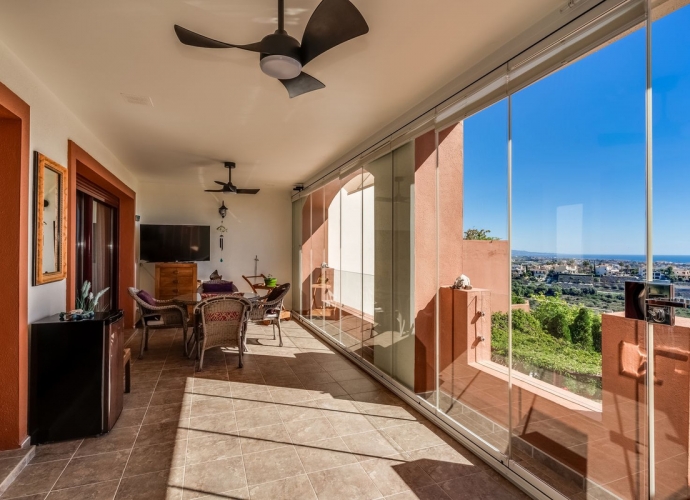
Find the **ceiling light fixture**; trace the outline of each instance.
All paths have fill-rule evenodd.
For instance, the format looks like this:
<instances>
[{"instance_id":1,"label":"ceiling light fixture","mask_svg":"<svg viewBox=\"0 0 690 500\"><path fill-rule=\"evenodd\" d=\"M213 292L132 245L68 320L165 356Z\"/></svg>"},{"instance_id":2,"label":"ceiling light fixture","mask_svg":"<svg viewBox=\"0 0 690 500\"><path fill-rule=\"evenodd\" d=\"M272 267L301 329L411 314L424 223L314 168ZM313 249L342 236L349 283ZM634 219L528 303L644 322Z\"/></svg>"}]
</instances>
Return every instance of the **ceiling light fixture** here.
<instances>
[{"instance_id":1,"label":"ceiling light fixture","mask_svg":"<svg viewBox=\"0 0 690 500\"><path fill-rule=\"evenodd\" d=\"M291 57L283 55L266 55L260 59L260 67L263 72L269 76L281 80L289 80L298 77L302 70L302 64L297 60Z\"/></svg>"}]
</instances>

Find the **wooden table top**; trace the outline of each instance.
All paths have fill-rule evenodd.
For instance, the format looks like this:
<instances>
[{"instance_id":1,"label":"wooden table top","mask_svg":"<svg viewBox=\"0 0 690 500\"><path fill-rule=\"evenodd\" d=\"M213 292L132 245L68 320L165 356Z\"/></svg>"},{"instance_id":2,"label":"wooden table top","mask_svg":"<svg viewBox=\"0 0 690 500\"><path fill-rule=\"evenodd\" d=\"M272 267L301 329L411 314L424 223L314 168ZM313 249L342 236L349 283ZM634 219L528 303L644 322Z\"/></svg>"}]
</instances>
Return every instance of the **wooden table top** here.
<instances>
[{"instance_id":1,"label":"wooden table top","mask_svg":"<svg viewBox=\"0 0 690 500\"><path fill-rule=\"evenodd\" d=\"M252 285L255 289L264 290L272 290L278 286L280 285L276 284L275 286L270 286L263 284L254 284Z\"/></svg>"}]
</instances>

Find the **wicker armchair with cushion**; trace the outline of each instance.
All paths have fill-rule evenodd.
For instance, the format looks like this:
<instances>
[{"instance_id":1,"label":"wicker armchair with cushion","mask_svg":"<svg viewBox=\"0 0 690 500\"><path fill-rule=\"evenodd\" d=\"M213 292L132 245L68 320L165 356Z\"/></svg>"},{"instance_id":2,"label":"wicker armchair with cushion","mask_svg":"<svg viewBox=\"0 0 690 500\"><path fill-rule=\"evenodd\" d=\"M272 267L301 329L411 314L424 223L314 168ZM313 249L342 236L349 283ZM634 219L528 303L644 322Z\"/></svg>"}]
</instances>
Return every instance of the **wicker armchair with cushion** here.
<instances>
[{"instance_id":1,"label":"wicker armchair with cushion","mask_svg":"<svg viewBox=\"0 0 690 500\"><path fill-rule=\"evenodd\" d=\"M157 300L145 291L129 287L128 292L135 301L139 310L144 329L142 337L139 359L143 358L144 351L148 350L149 330L163 329L182 328L183 332L183 341L185 354L187 354L187 344L188 314L186 308L177 303L173 300Z\"/></svg>"},{"instance_id":2,"label":"wicker armchair with cushion","mask_svg":"<svg viewBox=\"0 0 690 500\"><path fill-rule=\"evenodd\" d=\"M243 343L245 331L251 305L247 300L240 297L222 295L204 300L197 305L201 317L202 325L200 333L201 337L199 348L200 352L199 371L203 368L204 351L216 347L237 347L239 354L239 368L243 367Z\"/></svg>"},{"instance_id":3,"label":"wicker armchair with cushion","mask_svg":"<svg viewBox=\"0 0 690 500\"><path fill-rule=\"evenodd\" d=\"M275 338L275 328L278 327L278 332L280 340L279 346L283 346L280 318L283 304L285 298L290 289L290 284L286 283L273 288L261 301L256 303L250 312L249 320L254 321L269 321L273 326L274 340Z\"/></svg>"}]
</instances>

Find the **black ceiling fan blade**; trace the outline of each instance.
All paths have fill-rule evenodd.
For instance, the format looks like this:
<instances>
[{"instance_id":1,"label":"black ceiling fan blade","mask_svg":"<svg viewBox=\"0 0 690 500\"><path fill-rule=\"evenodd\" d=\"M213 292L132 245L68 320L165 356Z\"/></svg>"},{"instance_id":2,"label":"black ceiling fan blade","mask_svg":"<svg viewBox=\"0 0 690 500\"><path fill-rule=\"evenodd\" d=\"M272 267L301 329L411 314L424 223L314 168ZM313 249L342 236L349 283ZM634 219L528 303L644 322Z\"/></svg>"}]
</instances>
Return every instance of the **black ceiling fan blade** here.
<instances>
[{"instance_id":1,"label":"black ceiling fan blade","mask_svg":"<svg viewBox=\"0 0 690 500\"><path fill-rule=\"evenodd\" d=\"M303 72L295 78L287 80L279 80L285 86L288 91L290 99L309 92L325 88L323 83L306 73Z\"/></svg>"},{"instance_id":2,"label":"black ceiling fan blade","mask_svg":"<svg viewBox=\"0 0 690 500\"><path fill-rule=\"evenodd\" d=\"M249 194L253 195L258 193L261 190L259 189L238 189L234 192L236 192L236 194Z\"/></svg>"},{"instance_id":3,"label":"black ceiling fan blade","mask_svg":"<svg viewBox=\"0 0 690 500\"><path fill-rule=\"evenodd\" d=\"M203 35L194 32L178 25L173 25L177 36L181 43L191 46L205 48L236 48L256 52L261 52L261 42L244 45L236 45L227 43L212 39Z\"/></svg>"},{"instance_id":4,"label":"black ceiling fan blade","mask_svg":"<svg viewBox=\"0 0 690 500\"><path fill-rule=\"evenodd\" d=\"M225 183L221 181L213 181L217 184L222 185L220 186L224 186L228 183Z\"/></svg>"},{"instance_id":5,"label":"black ceiling fan blade","mask_svg":"<svg viewBox=\"0 0 690 500\"><path fill-rule=\"evenodd\" d=\"M340 44L369 32L369 27L359 10L348 0L322 0L315 10L308 22L303 37L301 47L301 61L303 66L323 53Z\"/></svg>"},{"instance_id":6,"label":"black ceiling fan blade","mask_svg":"<svg viewBox=\"0 0 690 500\"><path fill-rule=\"evenodd\" d=\"M205 192L226 192L225 188L220 190L205 190Z\"/></svg>"}]
</instances>

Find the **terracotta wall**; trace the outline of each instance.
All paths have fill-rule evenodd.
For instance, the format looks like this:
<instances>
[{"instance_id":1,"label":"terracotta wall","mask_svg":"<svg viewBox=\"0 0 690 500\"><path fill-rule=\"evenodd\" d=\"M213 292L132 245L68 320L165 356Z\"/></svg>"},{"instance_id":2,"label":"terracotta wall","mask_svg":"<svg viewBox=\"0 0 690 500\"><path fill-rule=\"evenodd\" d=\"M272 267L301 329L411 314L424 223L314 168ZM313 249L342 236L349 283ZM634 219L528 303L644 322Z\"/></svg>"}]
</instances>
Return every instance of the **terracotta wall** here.
<instances>
[{"instance_id":1,"label":"terracotta wall","mask_svg":"<svg viewBox=\"0 0 690 500\"><path fill-rule=\"evenodd\" d=\"M0 302L3 308L3 318L0 328L0 392L0 450L18 448L27 437L28 353L27 299L28 295L28 238L29 174L30 170L29 155L29 106L6 87L0 83L0 166L2 170L2 180L3 192L0 198L0 224L2 228L2 243L0 247Z\"/></svg>"},{"instance_id":2,"label":"terracotta wall","mask_svg":"<svg viewBox=\"0 0 690 500\"><path fill-rule=\"evenodd\" d=\"M507 312L510 306L511 287L510 264L510 249L508 240L485 241L477 240L463 240L462 245L462 273L469 277L473 287L491 291L491 311Z\"/></svg>"},{"instance_id":3,"label":"terracotta wall","mask_svg":"<svg viewBox=\"0 0 690 500\"><path fill-rule=\"evenodd\" d=\"M655 444L657 479L657 492L663 499L676 492L688 490L690 461L688 457L690 426L690 320L678 317L674 327L654 325L655 363ZM631 445L643 446L646 441L644 420L646 409L646 387L644 381L644 359L638 356L646 354L646 326L644 322L625 318L622 313L602 315L602 359L603 408L602 423L609 433L611 441L617 445L612 447L611 460L622 461L629 459ZM590 455L598 459L589 466L605 481L613 472L609 460L594 451L596 444L589 442ZM633 370L640 374L639 380L630 375ZM632 494L627 489L623 488L620 493ZM640 432L632 431L637 426Z\"/></svg>"},{"instance_id":4,"label":"terracotta wall","mask_svg":"<svg viewBox=\"0 0 690 500\"><path fill-rule=\"evenodd\" d=\"M435 132L431 131L415 140L416 173L415 178L415 305L417 313L415 327L415 392L424 392L434 390L436 382L434 372L435 356L434 352L436 293L444 287L452 285L455 279L462 274L470 277L473 287L490 290L490 310L495 311L507 311L510 306L509 246L507 241L465 241L463 229L463 177L464 143L463 126L462 122L439 133L437 147ZM442 343L447 340L442 337L451 334L449 329L440 327L439 332Z\"/></svg>"},{"instance_id":5,"label":"terracotta wall","mask_svg":"<svg viewBox=\"0 0 690 500\"><path fill-rule=\"evenodd\" d=\"M415 228L414 240L415 258L415 375L414 391L418 393L434 390L435 384L435 319L437 284L436 256L437 252L436 211L436 169L437 161L435 132L431 131L415 139L415 206L414 210Z\"/></svg>"},{"instance_id":6,"label":"terracotta wall","mask_svg":"<svg viewBox=\"0 0 690 500\"><path fill-rule=\"evenodd\" d=\"M463 255L463 183L464 151L463 122L446 129L438 134L438 165L437 169L438 209L438 248L439 260L438 265L439 287L452 285L456 277L463 273L464 262ZM417 197L424 196L424 192L420 193L418 188Z\"/></svg>"},{"instance_id":7,"label":"terracotta wall","mask_svg":"<svg viewBox=\"0 0 690 500\"><path fill-rule=\"evenodd\" d=\"M481 361L491 361L491 290L476 288L469 290L458 290L443 286L439 291L439 371L441 372L454 363L465 366Z\"/></svg>"}]
</instances>

